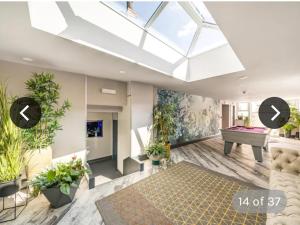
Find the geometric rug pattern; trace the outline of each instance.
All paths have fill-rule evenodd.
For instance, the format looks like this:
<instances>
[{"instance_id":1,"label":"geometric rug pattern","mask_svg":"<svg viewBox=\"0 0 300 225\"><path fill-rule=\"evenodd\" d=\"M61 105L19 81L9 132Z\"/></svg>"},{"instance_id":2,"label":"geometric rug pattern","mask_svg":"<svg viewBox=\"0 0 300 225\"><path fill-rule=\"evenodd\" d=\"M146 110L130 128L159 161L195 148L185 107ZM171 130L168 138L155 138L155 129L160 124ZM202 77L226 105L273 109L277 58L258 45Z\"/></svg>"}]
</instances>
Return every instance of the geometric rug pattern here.
<instances>
[{"instance_id":1,"label":"geometric rug pattern","mask_svg":"<svg viewBox=\"0 0 300 225\"><path fill-rule=\"evenodd\" d=\"M234 210L232 204L232 198L237 191L253 189L261 189L255 186L210 170L188 162L183 161L165 170L155 174L138 182L111 195L97 201L96 204L106 225L174 225L258 225L262 225L266 224L266 214L260 213L239 213Z\"/></svg>"}]
</instances>

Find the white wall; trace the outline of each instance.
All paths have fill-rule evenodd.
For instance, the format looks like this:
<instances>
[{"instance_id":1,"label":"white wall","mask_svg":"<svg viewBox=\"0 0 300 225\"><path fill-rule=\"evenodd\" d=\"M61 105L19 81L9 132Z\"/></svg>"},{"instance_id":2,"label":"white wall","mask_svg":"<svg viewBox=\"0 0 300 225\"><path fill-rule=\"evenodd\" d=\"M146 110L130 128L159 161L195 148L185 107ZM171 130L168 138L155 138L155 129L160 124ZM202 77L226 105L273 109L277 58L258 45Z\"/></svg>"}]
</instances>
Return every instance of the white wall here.
<instances>
[{"instance_id":1,"label":"white wall","mask_svg":"<svg viewBox=\"0 0 300 225\"><path fill-rule=\"evenodd\" d=\"M67 99L71 102L72 106L61 121L62 125L62 130L57 132L55 139L55 143L52 145L53 153L53 159L67 155L72 155L76 152L80 152L79 154L84 156L83 152L86 148L86 112L85 89L85 76L77 74L51 70L25 65L0 61L0 82L6 82L9 94L13 95L22 96L26 95L25 85L24 82L30 78L33 72L38 72L47 71L55 73L55 81L61 85L61 95L60 104L63 100Z\"/></svg>"},{"instance_id":2,"label":"white wall","mask_svg":"<svg viewBox=\"0 0 300 225\"><path fill-rule=\"evenodd\" d=\"M130 87L131 101L131 115L132 119L131 124L131 156L133 157L144 153L144 149L149 143L152 137L152 127L153 121L152 117L154 100L154 87L151 85L135 82L130 82L129 89Z\"/></svg>"},{"instance_id":3,"label":"white wall","mask_svg":"<svg viewBox=\"0 0 300 225\"><path fill-rule=\"evenodd\" d=\"M114 106L121 106L126 105L126 95L127 91L125 82L121 82L105 79L90 77L88 75L87 80L87 104L90 105ZM101 92L102 88L116 90L116 94L115 95L109 94L104 94Z\"/></svg>"},{"instance_id":4,"label":"white wall","mask_svg":"<svg viewBox=\"0 0 300 225\"><path fill-rule=\"evenodd\" d=\"M92 112L88 112L87 117L87 121L103 120L103 137L87 137L87 149L88 151L87 160L90 160L104 157L113 155L112 154L112 113Z\"/></svg>"},{"instance_id":5,"label":"white wall","mask_svg":"<svg viewBox=\"0 0 300 225\"><path fill-rule=\"evenodd\" d=\"M131 155L131 132L130 134L131 129L131 98L129 95L127 98L127 105L123 106L123 111L118 113L118 153L117 160L118 166L117 164L118 169L122 174L123 172L123 160Z\"/></svg>"}]
</instances>

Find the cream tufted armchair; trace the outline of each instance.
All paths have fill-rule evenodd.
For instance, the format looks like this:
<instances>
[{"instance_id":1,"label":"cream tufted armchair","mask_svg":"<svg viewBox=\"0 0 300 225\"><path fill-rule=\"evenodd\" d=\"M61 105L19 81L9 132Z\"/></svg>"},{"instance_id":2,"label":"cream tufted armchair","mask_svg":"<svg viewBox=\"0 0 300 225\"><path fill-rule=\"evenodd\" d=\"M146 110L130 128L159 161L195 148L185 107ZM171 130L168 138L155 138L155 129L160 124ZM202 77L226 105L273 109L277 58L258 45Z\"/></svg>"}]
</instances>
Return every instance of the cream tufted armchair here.
<instances>
[{"instance_id":1,"label":"cream tufted armchair","mask_svg":"<svg viewBox=\"0 0 300 225\"><path fill-rule=\"evenodd\" d=\"M281 212L277 214L268 214L267 225L300 225L300 147L295 145L286 147L282 146L275 146L271 147L272 161L270 177L270 190L279 190L284 191L287 198L287 205L285 209Z\"/></svg>"}]
</instances>

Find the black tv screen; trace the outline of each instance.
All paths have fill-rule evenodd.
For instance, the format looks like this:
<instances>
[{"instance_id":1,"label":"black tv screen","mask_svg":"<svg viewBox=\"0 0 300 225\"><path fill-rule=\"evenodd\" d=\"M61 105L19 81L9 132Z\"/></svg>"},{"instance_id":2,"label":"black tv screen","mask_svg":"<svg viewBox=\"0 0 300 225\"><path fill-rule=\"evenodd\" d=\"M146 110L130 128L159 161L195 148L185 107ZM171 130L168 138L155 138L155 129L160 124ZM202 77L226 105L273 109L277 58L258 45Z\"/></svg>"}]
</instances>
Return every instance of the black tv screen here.
<instances>
[{"instance_id":1,"label":"black tv screen","mask_svg":"<svg viewBox=\"0 0 300 225\"><path fill-rule=\"evenodd\" d=\"M88 121L87 124L87 136L90 137L103 137L103 120L99 120L97 121Z\"/></svg>"}]
</instances>

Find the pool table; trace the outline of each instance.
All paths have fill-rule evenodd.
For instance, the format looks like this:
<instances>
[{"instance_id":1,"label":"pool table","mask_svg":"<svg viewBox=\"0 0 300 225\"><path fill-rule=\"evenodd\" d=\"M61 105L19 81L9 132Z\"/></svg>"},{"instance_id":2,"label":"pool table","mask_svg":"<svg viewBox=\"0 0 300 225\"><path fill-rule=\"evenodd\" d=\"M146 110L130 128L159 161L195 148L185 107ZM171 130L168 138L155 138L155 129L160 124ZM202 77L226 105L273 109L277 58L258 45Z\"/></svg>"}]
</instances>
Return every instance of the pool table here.
<instances>
[{"instance_id":1,"label":"pool table","mask_svg":"<svg viewBox=\"0 0 300 225\"><path fill-rule=\"evenodd\" d=\"M222 137L225 142L224 147L224 154L226 155L230 154L232 147L234 143L238 143L236 145L247 144L252 146L253 153L256 161L261 162L263 161L262 153L263 149L267 151L270 129L265 128L261 127L254 127L234 126L236 127L232 127L225 129L221 129L221 131Z\"/></svg>"}]
</instances>

